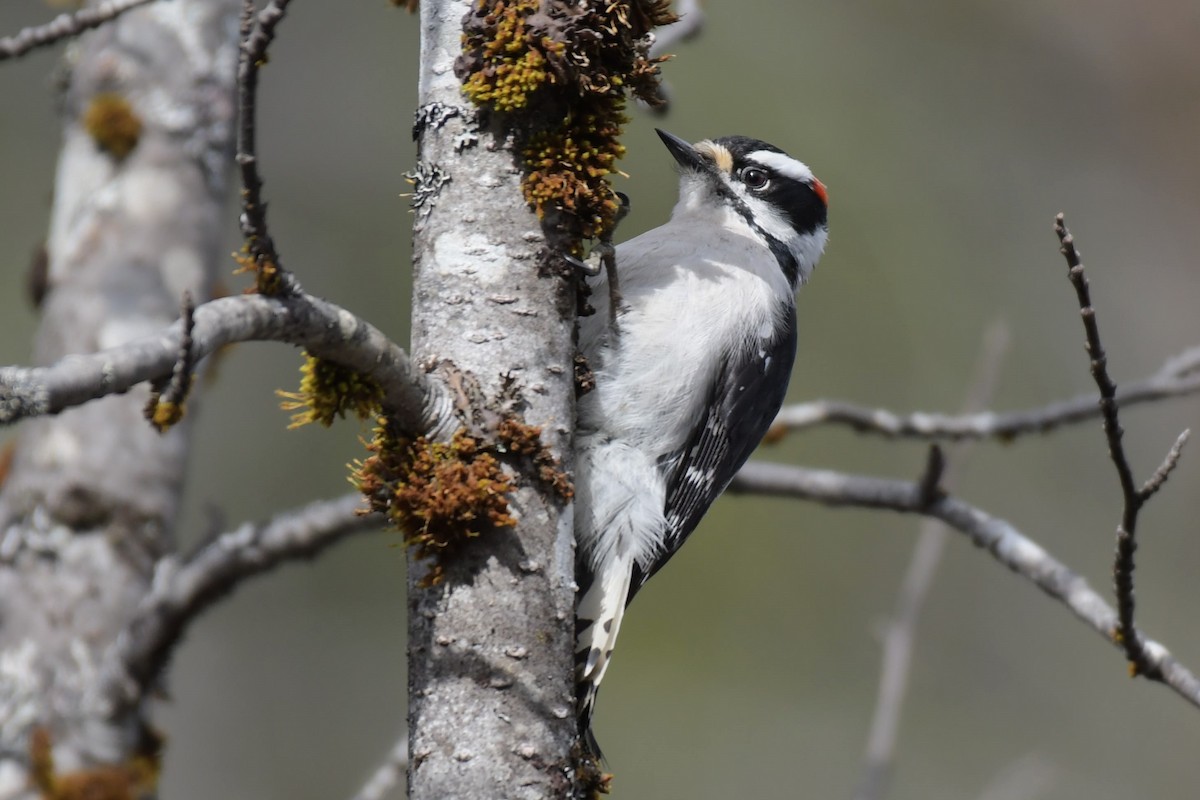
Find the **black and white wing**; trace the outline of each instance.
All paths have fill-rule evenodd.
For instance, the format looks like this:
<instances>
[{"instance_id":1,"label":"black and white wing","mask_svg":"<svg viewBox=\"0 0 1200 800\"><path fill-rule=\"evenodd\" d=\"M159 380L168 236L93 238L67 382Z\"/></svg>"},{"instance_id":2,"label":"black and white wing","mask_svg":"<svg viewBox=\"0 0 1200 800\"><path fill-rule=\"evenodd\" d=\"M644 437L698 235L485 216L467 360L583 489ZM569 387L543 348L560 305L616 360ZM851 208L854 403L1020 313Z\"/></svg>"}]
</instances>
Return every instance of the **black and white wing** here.
<instances>
[{"instance_id":1,"label":"black and white wing","mask_svg":"<svg viewBox=\"0 0 1200 800\"><path fill-rule=\"evenodd\" d=\"M724 490L766 434L783 402L796 352L796 314L794 305L789 304L783 325L776 329L773 337L726 359L717 373L706 406L706 417L681 449L664 457L660 461L668 478L665 511L667 528L662 548L651 565L635 564L627 602L672 556L696 527L709 507Z\"/></svg>"}]
</instances>

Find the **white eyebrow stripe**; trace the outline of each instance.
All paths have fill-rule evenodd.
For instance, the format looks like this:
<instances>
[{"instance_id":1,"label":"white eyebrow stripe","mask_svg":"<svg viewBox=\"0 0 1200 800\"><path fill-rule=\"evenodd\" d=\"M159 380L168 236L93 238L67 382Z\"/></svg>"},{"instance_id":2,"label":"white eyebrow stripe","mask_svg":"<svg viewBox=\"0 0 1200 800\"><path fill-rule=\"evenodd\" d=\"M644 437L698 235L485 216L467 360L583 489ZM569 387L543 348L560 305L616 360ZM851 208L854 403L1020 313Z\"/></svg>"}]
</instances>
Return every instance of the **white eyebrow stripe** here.
<instances>
[{"instance_id":1,"label":"white eyebrow stripe","mask_svg":"<svg viewBox=\"0 0 1200 800\"><path fill-rule=\"evenodd\" d=\"M809 167L803 163L782 153L765 150L760 150L748 154L746 158L772 170L785 177L811 184L816 178Z\"/></svg>"}]
</instances>

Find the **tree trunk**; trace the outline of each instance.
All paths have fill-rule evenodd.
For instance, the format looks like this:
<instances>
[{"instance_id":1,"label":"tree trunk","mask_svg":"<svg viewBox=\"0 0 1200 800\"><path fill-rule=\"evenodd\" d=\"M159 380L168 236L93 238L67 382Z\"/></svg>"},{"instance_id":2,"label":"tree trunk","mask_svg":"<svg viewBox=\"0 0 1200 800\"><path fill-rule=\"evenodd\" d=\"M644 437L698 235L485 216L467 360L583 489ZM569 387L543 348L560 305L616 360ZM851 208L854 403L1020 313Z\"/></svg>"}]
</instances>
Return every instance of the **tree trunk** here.
<instances>
[{"instance_id":1,"label":"tree trunk","mask_svg":"<svg viewBox=\"0 0 1200 800\"><path fill-rule=\"evenodd\" d=\"M130 796L153 787L156 744L144 717L141 695L116 697L102 689L100 664L148 587L157 558L174 548L171 535L183 482L187 447L187 421L159 435L142 416L149 394L143 389L25 423L10 475L0 495L0 781L0 798L65 791L64 787L126 787ZM93 352L162 330L178 317L183 291L205 300L219 264L233 128L237 0L177 0L132 11L81 38L72 49L71 75L64 99L65 124L47 252L46 291L34 355L38 364L50 364L71 353Z\"/></svg>"},{"instance_id":2,"label":"tree trunk","mask_svg":"<svg viewBox=\"0 0 1200 800\"><path fill-rule=\"evenodd\" d=\"M573 646L574 558L571 505L523 478L509 497L516 527L492 530L445 564L445 579L431 588L423 585L428 565L410 558L409 686L410 762L409 789L411 799L565 797L574 775L570 751L574 733ZM541 440L561 459L569 455L574 414L573 360L574 288L555 272L539 221L524 201L512 138L499 120L481 127L453 71L471 0L425 0L421 4L422 33L419 126L420 158L416 175L413 353L418 363L452 362L454 370L478 380L486 405L496 409L510 376L525 400L525 421L542 429Z\"/></svg>"}]
</instances>

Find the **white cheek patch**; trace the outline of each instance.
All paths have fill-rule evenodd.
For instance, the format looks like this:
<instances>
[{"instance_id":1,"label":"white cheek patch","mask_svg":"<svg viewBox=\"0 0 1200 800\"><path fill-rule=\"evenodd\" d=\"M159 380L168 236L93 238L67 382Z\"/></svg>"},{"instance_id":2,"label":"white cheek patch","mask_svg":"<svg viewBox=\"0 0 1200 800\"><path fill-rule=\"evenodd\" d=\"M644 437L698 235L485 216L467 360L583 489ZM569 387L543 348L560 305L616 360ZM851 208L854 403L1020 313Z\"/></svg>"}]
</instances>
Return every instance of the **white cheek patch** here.
<instances>
[{"instance_id":1,"label":"white cheek patch","mask_svg":"<svg viewBox=\"0 0 1200 800\"><path fill-rule=\"evenodd\" d=\"M743 201L750 210L755 224L764 232L780 242L785 243L797 234L791 225L773 206L759 198L751 195L738 187L738 193Z\"/></svg>"},{"instance_id":2,"label":"white cheek patch","mask_svg":"<svg viewBox=\"0 0 1200 800\"><path fill-rule=\"evenodd\" d=\"M750 209L756 224L765 233L784 245L797 261L799 283L806 283L824 250L827 238L827 230L821 227L806 235L798 234L787 219L779 214L773 206L737 187L735 190Z\"/></svg>"},{"instance_id":3,"label":"white cheek patch","mask_svg":"<svg viewBox=\"0 0 1200 800\"><path fill-rule=\"evenodd\" d=\"M815 176L807 165L782 153L772 151L761 150L748 154L747 159L755 162L787 178L811 184L815 181Z\"/></svg>"}]
</instances>

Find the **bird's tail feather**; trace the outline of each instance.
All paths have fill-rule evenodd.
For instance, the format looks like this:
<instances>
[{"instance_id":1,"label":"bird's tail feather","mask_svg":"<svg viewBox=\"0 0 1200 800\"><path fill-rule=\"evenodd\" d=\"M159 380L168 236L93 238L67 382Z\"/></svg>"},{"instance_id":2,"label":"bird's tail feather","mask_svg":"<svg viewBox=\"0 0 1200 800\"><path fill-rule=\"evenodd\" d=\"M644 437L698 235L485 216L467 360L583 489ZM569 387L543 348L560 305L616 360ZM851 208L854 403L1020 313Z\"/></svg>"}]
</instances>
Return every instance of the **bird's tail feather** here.
<instances>
[{"instance_id":1,"label":"bird's tail feather","mask_svg":"<svg viewBox=\"0 0 1200 800\"><path fill-rule=\"evenodd\" d=\"M630 586L632 563L628 557L618 555L600 566L581 599L577 609L576 672L578 705L577 712L581 735L591 751L599 758L600 752L590 728L596 695L610 660L623 616Z\"/></svg>"}]
</instances>

